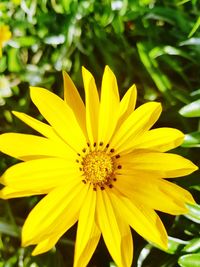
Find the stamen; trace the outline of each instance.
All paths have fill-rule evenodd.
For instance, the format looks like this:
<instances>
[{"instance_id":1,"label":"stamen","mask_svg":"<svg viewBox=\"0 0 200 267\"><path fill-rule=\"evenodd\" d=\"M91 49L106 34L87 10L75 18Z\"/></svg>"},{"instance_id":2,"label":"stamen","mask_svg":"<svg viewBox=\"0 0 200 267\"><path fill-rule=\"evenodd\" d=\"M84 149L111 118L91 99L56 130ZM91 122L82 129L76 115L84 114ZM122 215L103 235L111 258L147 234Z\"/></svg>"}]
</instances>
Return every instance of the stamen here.
<instances>
[{"instance_id":1,"label":"stamen","mask_svg":"<svg viewBox=\"0 0 200 267\"><path fill-rule=\"evenodd\" d=\"M90 147L90 145L87 141L87 146Z\"/></svg>"},{"instance_id":2,"label":"stamen","mask_svg":"<svg viewBox=\"0 0 200 267\"><path fill-rule=\"evenodd\" d=\"M86 181L84 180L81 181L85 184L86 184Z\"/></svg>"},{"instance_id":3,"label":"stamen","mask_svg":"<svg viewBox=\"0 0 200 267\"><path fill-rule=\"evenodd\" d=\"M107 149L109 146L109 144L107 144L106 147Z\"/></svg>"},{"instance_id":4,"label":"stamen","mask_svg":"<svg viewBox=\"0 0 200 267\"><path fill-rule=\"evenodd\" d=\"M101 185L101 190L102 190L106 189L102 186Z\"/></svg>"},{"instance_id":5,"label":"stamen","mask_svg":"<svg viewBox=\"0 0 200 267\"><path fill-rule=\"evenodd\" d=\"M109 188L113 188L113 185L111 184L109 184Z\"/></svg>"},{"instance_id":6,"label":"stamen","mask_svg":"<svg viewBox=\"0 0 200 267\"><path fill-rule=\"evenodd\" d=\"M86 152L86 148L83 148L82 151L83 152L85 153Z\"/></svg>"},{"instance_id":7,"label":"stamen","mask_svg":"<svg viewBox=\"0 0 200 267\"><path fill-rule=\"evenodd\" d=\"M100 142L99 145L102 146L103 146L103 142Z\"/></svg>"},{"instance_id":8,"label":"stamen","mask_svg":"<svg viewBox=\"0 0 200 267\"><path fill-rule=\"evenodd\" d=\"M117 178L113 178L113 181L116 182L117 180Z\"/></svg>"},{"instance_id":9,"label":"stamen","mask_svg":"<svg viewBox=\"0 0 200 267\"><path fill-rule=\"evenodd\" d=\"M119 154L115 156L116 159L120 158L120 155Z\"/></svg>"},{"instance_id":10,"label":"stamen","mask_svg":"<svg viewBox=\"0 0 200 267\"><path fill-rule=\"evenodd\" d=\"M79 168L80 171L82 171L82 168Z\"/></svg>"},{"instance_id":11,"label":"stamen","mask_svg":"<svg viewBox=\"0 0 200 267\"><path fill-rule=\"evenodd\" d=\"M81 156L80 153L77 153L78 156Z\"/></svg>"},{"instance_id":12,"label":"stamen","mask_svg":"<svg viewBox=\"0 0 200 267\"><path fill-rule=\"evenodd\" d=\"M79 163L79 161L80 160L76 159L76 162Z\"/></svg>"},{"instance_id":13,"label":"stamen","mask_svg":"<svg viewBox=\"0 0 200 267\"><path fill-rule=\"evenodd\" d=\"M112 147L112 149L110 149L110 152L113 153L115 151Z\"/></svg>"},{"instance_id":14,"label":"stamen","mask_svg":"<svg viewBox=\"0 0 200 267\"><path fill-rule=\"evenodd\" d=\"M94 142L93 146L96 147L96 142Z\"/></svg>"},{"instance_id":15,"label":"stamen","mask_svg":"<svg viewBox=\"0 0 200 267\"><path fill-rule=\"evenodd\" d=\"M120 169L123 167L120 165L118 165L117 168Z\"/></svg>"}]
</instances>

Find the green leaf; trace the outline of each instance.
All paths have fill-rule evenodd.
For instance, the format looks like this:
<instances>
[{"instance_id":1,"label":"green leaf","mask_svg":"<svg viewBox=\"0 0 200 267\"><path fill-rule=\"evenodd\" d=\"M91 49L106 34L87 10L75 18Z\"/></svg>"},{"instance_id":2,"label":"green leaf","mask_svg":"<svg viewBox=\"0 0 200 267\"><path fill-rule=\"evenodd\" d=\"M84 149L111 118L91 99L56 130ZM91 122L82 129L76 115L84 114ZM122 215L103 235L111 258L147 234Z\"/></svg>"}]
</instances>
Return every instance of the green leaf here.
<instances>
[{"instance_id":1,"label":"green leaf","mask_svg":"<svg viewBox=\"0 0 200 267\"><path fill-rule=\"evenodd\" d=\"M184 216L194 222L200 224L200 205L196 204L187 204L187 206L189 209L189 213L185 215Z\"/></svg>"},{"instance_id":2,"label":"green leaf","mask_svg":"<svg viewBox=\"0 0 200 267\"><path fill-rule=\"evenodd\" d=\"M179 112L182 116L187 117L200 117L200 99L198 100L197 100L185 106L179 110Z\"/></svg>"},{"instance_id":3,"label":"green leaf","mask_svg":"<svg viewBox=\"0 0 200 267\"><path fill-rule=\"evenodd\" d=\"M182 251L184 252L191 253L196 252L200 252L199 249L200 251L200 238L195 238L190 241L189 242L183 249Z\"/></svg>"},{"instance_id":4,"label":"green leaf","mask_svg":"<svg viewBox=\"0 0 200 267\"><path fill-rule=\"evenodd\" d=\"M199 16L191 31L188 36L189 39L192 35L194 35L194 34L200 26L200 16Z\"/></svg>"},{"instance_id":5,"label":"green leaf","mask_svg":"<svg viewBox=\"0 0 200 267\"><path fill-rule=\"evenodd\" d=\"M190 254L182 256L178 259L178 264L182 267L199 267L200 265L200 254Z\"/></svg>"},{"instance_id":6,"label":"green leaf","mask_svg":"<svg viewBox=\"0 0 200 267\"><path fill-rule=\"evenodd\" d=\"M169 236L168 239L168 248L166 252L170 254L175 254L176 252L181 250L185 244L189 243L188 242L181 239L176 238L172 237Z\"/></svg>"},{"instance_id":7,"label":"green leaf","mask_svg":"<svg viewBox=\"0 0 200 267\"><path fill-rule=\"evenodd\" d=\"M0 225L0 233L3 233L9 235L9 236L18 237L20 236L19 230L14 226L13 225L8 223L9 222L2 222L1 220Z\"/></svg>"},{"instance_id":8,"label":"green leaf","mask_svg":"<svg viewBox=\"0 0 200 267\"><path fill-rule=\"evenodd\" d=\"M200 147L200 133L198 130L197 132L193 132L185 135L184 141L182 145L180 146L185 147Z\"/></svg>"},{"instance_id":9,"label":"green leaf","mask_svg":"<svg viewBox=\"0 0 200 267\"><path fill-rule=\"evenodd\" d=\"M19 49L14 48L10 48L12 49L9 49L8 56L8 70L11 72L19 72L21 69L21 65L18 57L19 55Z\"/></svg>"},{"instance_id":10,"label":"green leaf","mask_svg":"<svg viewBox=\"0 0 200 267\"><path fill-rule=\"evenodd\" d=\"M137 43L138 52L141 60L145 67L148 72L160 91L166 95L169 99L169 94L166 92L172 88L172 86L170 82L167 77L159 69L159 67L157 61L149 56L148 54L148 50L146 49L145 44L141 43Z\"/></svg>"}]
</instances>

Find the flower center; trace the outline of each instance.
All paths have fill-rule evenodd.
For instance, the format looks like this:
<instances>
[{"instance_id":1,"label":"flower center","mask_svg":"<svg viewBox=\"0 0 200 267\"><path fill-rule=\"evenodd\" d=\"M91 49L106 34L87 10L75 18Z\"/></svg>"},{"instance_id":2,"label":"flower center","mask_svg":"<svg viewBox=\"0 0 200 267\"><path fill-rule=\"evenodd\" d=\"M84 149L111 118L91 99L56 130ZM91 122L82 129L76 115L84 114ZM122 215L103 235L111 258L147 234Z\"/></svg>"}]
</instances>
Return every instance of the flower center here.
<instances>
[{"instance_id":1,"label":"flower center","mask_svg":"<svg viewBox=\"0 0 200 267\"><path fill-rule=\"evenodd\" d=\"M83 162L82 163L85 180L91 183L96 187L97 185L101 187L101 188L107 185L109 186L111 182L112 178L114 174L114 163L111 157L103 151L92 151L83 158Z\"/></svg>"}]
</instances>

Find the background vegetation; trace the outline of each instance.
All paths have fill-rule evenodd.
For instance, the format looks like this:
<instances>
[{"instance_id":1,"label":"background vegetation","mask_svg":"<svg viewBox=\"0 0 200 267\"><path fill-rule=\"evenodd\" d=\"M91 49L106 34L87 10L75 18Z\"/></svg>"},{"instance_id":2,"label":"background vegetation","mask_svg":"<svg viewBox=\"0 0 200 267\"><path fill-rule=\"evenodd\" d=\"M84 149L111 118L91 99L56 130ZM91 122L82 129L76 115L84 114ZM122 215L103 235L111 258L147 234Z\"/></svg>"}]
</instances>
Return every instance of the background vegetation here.
<instances>
[{"instance_id":1,"label":"background vegetation","mask_svg":"<svg viewBox=\"0 0 200 267\"><path fill-rule=\"evenodd\" d=\"M61 69L67 70L82 94L83 90L83 85L81 77L81 66L88 68L95 76L99 87L104 67L107 64L112 68L118 79L121 97L132 83L136 83L139 96L137 105L152 100L161 101L164 112L156 126L176 127L186 133L185 143L175 152L187 157L198 165L199 161L200 134L199 129L200 105L200 2L196 0L91 0L39 0L2 0L0 4L0 24L9 25L12 33L12 39L3 47L3 56L0 60L0 129L1 133L9 131L31 133L30 129L11 115L11 110L23 111L40 119L37 111L30 101L29 92L29 85L40 86L47 88L62 96L63 92ZM31 256L32 248L20 248L20 229L28 213L38 200L37 196L6 201L0 201L0 267L29 267L56 267L72 266L75 231L76 227L71 230L60 240L55 249L45 254L35 257ZM160 214L169 234L169 250L165 252L159 250L134 233L135 253L133 267L151 267L200 266L200 206L191 206L189 215L176 217ZM188 177L174 181L191 191L196 201L200 204L200 178L198 172ZM102 240L88 266L99 267L114 266ZM16 160L1 154L0 165L1 173Z\"/></svg>"}]
</instances>

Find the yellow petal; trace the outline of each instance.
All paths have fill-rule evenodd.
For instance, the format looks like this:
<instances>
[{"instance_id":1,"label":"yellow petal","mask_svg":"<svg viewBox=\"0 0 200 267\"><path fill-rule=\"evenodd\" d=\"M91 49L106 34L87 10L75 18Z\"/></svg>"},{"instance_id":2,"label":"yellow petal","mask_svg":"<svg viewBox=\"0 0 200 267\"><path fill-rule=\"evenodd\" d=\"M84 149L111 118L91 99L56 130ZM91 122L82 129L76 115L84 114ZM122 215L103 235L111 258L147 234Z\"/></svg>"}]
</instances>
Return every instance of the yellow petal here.
<instances>
[{"instance_id":1,"label":"yellow petal","mask_svg":"<svg viewBox=\"0 0 200 267\"><path fill-rule=\"evenodd\" d=\"M134 146L134 149L138 148L155 150L157 151L164 152L177 147L182 144L184 138L184 134L180 131L176 129L162 127L164 128L159 128L151 130L143 134L136 142Z\"/></svg>"},{"instance_id":2,"label":"yellow petal","mask_svg":"<svg viewBox=\"0 0 200 267\"><path fill-rule=\"evenodd\" d=\"M122 196L121 193L119 197L117 197L117 192L111 194L112 198L119 211L126 222L139 234L147 240L148 240L160 246L161 248L166 249L167 247L167 234L165 229L158 215L152 210L134 201L134 202L127 198Z\"/></svg>"},{"instance_id":3,"label":"yellow petal","mask_svg":"<svg viewBox=\"0 0 200 267\"><path fill-rule=\"evenodd\" d=\"M76 154L65 142L59 141L59 142L42 137L33 135L14 133L6 133L1 135L0 136L0 150L4 153L13 157L23 160L27 160L35 158L46 157L55 157L64 158L75 162Z\"/></svg>"},{"instance_id":4,"label":"yellow petal","mask_svg":"<svg viewBox=\"0 0 200 267\"><path fill-rule=\"evenodd\" d=\"M96 86L95 81L92 75L88 70L83 67L82 69L82 73L84 85L85 93L86 113L86 121L88 136L90 143L92 144L97 141L98 135L98 125L99 105L99 99L98 92Z\"/></svg>"},{"instance_id":5,"label":"yellow petal","mask_svg":"<svg viewBox=\"0 0 200 267\"><path fill-rule=\"evenodd\" d=\"M106 191L103 191L97 190L97 222L99 227L101 231L106 245L113 259L117 265L117 266L122 267L130 267L130 259L129 255L127 258L127 253L123 254L124 250L125 249L121 247L124 246L124 238L129 241L129 246L130 244L130 233L128 230L128 225L126 228L123 222L119 222L119 217L116 217L116 214L114 210L110 199Z\"/></svg>"},{"instance_id":6,"label":"yellow petal","mask_svg":"<svg viewBox=\"0 0 200 267\"><path fill-rule=\"evenodd\" d=\"M33 209L28 216L22 229L22 245L25 246L32 244L36 244L42 241L47 238L54 233L61 234L68 230L78 219L79 211L84 199L84 197L88 189L88 186L81 183L76 178L73 182L71 181L67 184L65 186L59 187L53 190L38 203Z\"/></svg>"},{"instance_id":7,"label":"yellow petal","mask_svg":"<svg viewBox=\"0 0 200 267\"><path fill-rule=\"evenodd\" d=\"M121 125L128 117L133 111L135 108L137 96L137 90L135 84L129 88L123 97L120 103L120 112L118 124Z\"/></svg>"},{"instance_id":8,"label":"yellow petal","mask_svg":"<svg viewBox=\"0 0 200 267\"><path fill-rule=\"evenodd\" d=\"M126 170L130 169L148 171L153 175L153 174L158 175L163 178L172 178L187 175L193 172L199 168L190 161L191 160L186 159L181 156L174 154L169 153L151 152L142 150L138 150L126 155L121 156L118 162L119 162L123 169Z\"/></svg>"},{"instance_id":9,"label":"yellow petal","mask_svg":"<svg viewBox=\"0 0 200 267\"><path fill-rule=\"evenodd\" d=\"M66 182L68 184L70 181L77 180L81 181L80 172L76 163L76 162L72 163L67 161L68 160L53 158L45 158L41 159L33 160L16 164L7 169L0 179L1 183L9 187L25 191L30 190L31 192L34 191L42 192L53 188L59 186L65 186Z\"/></svg>"},{"instance_id":10,"label":"yellow petal","mask_svg":"<svg viewBox=\"0 0 200 267\"><path fill-rule=\"evenodd\" d=\"M93 254L99 241L101 233L96 225L95 221L96 199L96 193L94 193L93 189L91 186L86 197L83 205L81 208L80 214L78 222L77 235L76 237L75 248L74 267L86 267Z\"/></svg>"},{"instance_id":11,"label":"yellow petal","mask_svg":"<svg viewBox=\"0 0 200 267\"><path fill-rule=\"evenodd\" d=\"M18 118L31 127L35 130L40 133L44 136L54 140L60 141L61 140L57 134L56 133L51 126L36 119L24 113L20 112L13 111L12 113Z\"/></svg>"},{"instance_id":12,"label":"yellow petal","mask_svg":"<svg viewBox=\"0 0 200 267\"><path fill-rule=\"evenodd\" d=\"M1 190L0 191L0 198L4 199L8 199L21 197L37 195L44 194L46 194L50 191L46 189L44 189L40 190L40 193L37 189L36 191L32 190L29 187L27 190L12 188L7 186L5 187Z\"/></svg>"},{"instance_id":13,"label":"yellow petal","mask_svg":"<svg viewBox=\"0 0 200 267\"><path fill-rule=\"evenodd\" d=\"M121 241L121 253L123 256L125 264L122 266L131 266L133 258L133 243L131 231L129 226L127 222L125 221L123 216L117 206L116 203L112 197L112 194L109 195L109 196L111 200L119 226L122 238ZM120 195L119 197L121 197Z\"/></svg>"},{"instance_id":14,"label":"yellow petal","mask_svg":"<svg viewBox=\"0 0 200 267\"><path fill-rule=\"evenodd\" d=\"M75 116L71 108L60 98L51 92L42 88L36 87L31 87L30 90L31 94L31 98L34 104L36 105L40 112L44 117L50 124L54 129L59 136L73 148L78 152L79 151L86 146L86 138L80 126L77 121Z\"/></svg>"},{"instance_id":15,"label":"yellow petal","mask_svg":"<svg viewBox=\"0 0 200 267\"><path fill-rule=\"evenodd\" d=\"M153 209L168 213L174 215L178 215L182 214L187 213L186 203L194 203L194 200L189 192L176 185L162 179L155 178L143 179L143 177L137 177L131 176L119 175L116 182L115 186L119 191L127 196L132 199L134 199L143 204Z\"/></svg>"},{"instance_id":16,"label":"yellow petal","mask_svg":"<svg viewBox=\"0 0 200 267\"><path fill-rule=\"evenodd\" d=\"M83 102L76 87L71 79L68 74L64 71L63 72L64 90L64 98L67 104L73 111L79 124L86 135L86 122L85 118L86 114L85 107Z\"/></svg>"},{"instance_id":17,"label":"yellow petal","mask_svg":"<svg viewBox=\"0 0 200 267\"><path fill-rule=\"evenodd\" d=\"M124 121L119 129L115 134L112 139L110 143L110 147L115 148L117 154L118 153L122 152L133 147L137 139L138 138L144 133L152 127L152 126L157 120L160 115L161 111L161 106L159 103L155 102L150 102L145 104L144 104L131 113L131 115Z\"/></svg>"},{"instance_id":18,"label":"yellow petal","mask_svg":"<svg viewBox=\"0 0 200 267\"><path fill-rule=\"evenodd\" d=\"M98 140L99 142L103 142L103 144L102 148L106 146L109 142L112 135L116 127L119 116L119 104L120 102L118 88L116 78L115 76L108 66L106 66L105 69L103 76L102 82L101 93L101 97L99 115L99 123L98 136Z\"/></svg>"},{"instance_id":19,"label":"yellow petal","mask_svg":"<svg viewBox=\"0 0 200 267\"><path fill-rule=\"evenodd\" d=\"M46 252L53 248L59 239L61 237L57 235L53 235L52 237L47 238L39 243L37 245L32 252L32 255L35 256Z\"/></svg>"}]
</instances>

